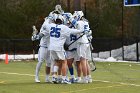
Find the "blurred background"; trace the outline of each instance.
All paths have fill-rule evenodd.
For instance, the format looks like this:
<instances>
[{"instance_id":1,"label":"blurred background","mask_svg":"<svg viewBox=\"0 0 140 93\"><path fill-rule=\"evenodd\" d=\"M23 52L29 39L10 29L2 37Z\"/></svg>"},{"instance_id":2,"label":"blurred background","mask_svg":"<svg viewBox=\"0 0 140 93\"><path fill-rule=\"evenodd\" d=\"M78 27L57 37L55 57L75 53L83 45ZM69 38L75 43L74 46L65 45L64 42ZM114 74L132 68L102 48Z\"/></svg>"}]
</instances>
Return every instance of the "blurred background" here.
<instances>
[{"instance_id":1,"label":"blurred background","mask_svg":"<svg viewBox=\"0 0 140 93\"><path fill-rule=\"evenodd\" d=\"M126 60L124 53L125 50L124 47L133 44L135 44L135 52L136 58L135 60L139 61L140 47L139 40L140 42L140 6L130 7L128 7L124 6L124 0L0 0L0 54L4 54L7 52L10 54L28 54L37 53L38 45L39 41L33 42L31 41L32 29L32 25L35 25L39 31L41 26L44 21L44 18L47 17L50 12L53 11L56 4L60 4L65 12L70 12L72 13L77 10L81 10L85 13L85 18L89 20L90 28L91 28L93 37L92 44L94 48L93 53L98 53L102 51L110 51L110 52L114 49L116 49L121 48L122 50L121 55L123 60ZM130 1L132 0L127 0ZM111 52L110 55L111 57Z\"/></svg>"}]
</instances>

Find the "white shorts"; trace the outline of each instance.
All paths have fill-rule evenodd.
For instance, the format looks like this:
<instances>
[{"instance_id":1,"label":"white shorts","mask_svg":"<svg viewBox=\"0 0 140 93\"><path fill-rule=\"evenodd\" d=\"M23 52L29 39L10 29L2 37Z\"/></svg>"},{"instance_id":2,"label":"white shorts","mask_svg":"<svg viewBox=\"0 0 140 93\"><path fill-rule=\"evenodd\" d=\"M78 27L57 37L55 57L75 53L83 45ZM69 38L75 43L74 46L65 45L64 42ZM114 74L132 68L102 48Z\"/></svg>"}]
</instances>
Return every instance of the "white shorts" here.
<instances>
[{"instance_id":1,"label":"white shorts","mask_svg":"<svg viewBox=\"0 0 140 93\"><path fill-rule=\"evenodd\" d=\"M66 51L67 57L67 59L71 59L76 57L77 53L77 51Z\"/></svg>"},{"instance_id":2,"label":"white shorts","mask_svg":"<svg viewBox=\"0 0 140 93\"><path fill-rule=\"evenodd\" d=\"M87 55L89 52L89 48L90 50L89 44L85 44L82 43L78 44L77 45L77 54L76 61L79 61L81 57L87 59L88 56Z\"/></svg>"},{"instance_id":3,"label":"white shorts","mask_svg":"<svg viewBox=\"0 0 140 93\"><path fill-rule=\"evenodd\" d=\"M50 58L50 54L48 50L48 48L42 47L40 47L38 53L38 61L40 62L44 62L44 60L49 68L51 63Z\"/></svg>"},{"instance_id":4,"label":"white shorts","mask_svg":"<svg viewBox=\"0 0 140 93\"><path fill-rule=\"evenodd\" d=\"M86 58L87 60L91 60L91 52L92 52L90 48L90 44L87 48L86 54Z\"/></svg>"},{"instance_id":5,"label":"white shorts","mask_svg":"<svg viewBox=\"0 0 140 93\"><path fill-rule=\"evenodd\" d=\"M55 60L53 61L58 60L65 60L66 58L66 52L64 51L56 51L50 50L50 52L51 60Z\"/></svg>"}]
</instances>

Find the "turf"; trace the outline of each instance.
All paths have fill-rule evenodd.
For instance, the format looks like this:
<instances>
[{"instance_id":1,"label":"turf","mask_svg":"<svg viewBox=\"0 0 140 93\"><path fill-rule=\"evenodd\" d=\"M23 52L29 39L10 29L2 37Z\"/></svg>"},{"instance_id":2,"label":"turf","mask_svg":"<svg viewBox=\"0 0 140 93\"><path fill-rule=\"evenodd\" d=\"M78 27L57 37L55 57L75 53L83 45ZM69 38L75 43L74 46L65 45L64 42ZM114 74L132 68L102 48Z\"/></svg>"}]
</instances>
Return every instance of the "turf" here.
<instances>
[{"instance_id":1,"label":"turf","mask_svg":"<svg viewBox=\"0 0 140 93\"><path fill-rule=\"evenodd\" d=\"M85 84L73 84L69 85L65 84L57 84L45 83L45 70L45 64L43 64L43 65L40 72L41 83L34 83L34 75L35 67L37 62L35 61L31 61L25 62L11 62L8 64L4 64L4 62L0 62L0 93L140 93L140 64L138 63L125 63L105 62L98 62L96 63L97 67L97 71L93 72L92 71L93 83Z\"/></svg>"}]
</instances>

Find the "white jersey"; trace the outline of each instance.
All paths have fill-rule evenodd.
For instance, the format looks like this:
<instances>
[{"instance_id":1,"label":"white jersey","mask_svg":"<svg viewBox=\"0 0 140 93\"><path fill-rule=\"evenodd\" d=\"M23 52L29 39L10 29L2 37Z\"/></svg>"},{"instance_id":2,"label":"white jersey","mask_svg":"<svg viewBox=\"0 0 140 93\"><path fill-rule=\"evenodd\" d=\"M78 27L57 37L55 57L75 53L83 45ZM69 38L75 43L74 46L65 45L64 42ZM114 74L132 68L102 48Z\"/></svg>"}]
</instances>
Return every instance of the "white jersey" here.
<instances>
[{"instance_id":1,"label":"white jersey","mask_svg":"<svg viewBox=\"0 0 140 93\"><path fill-rule=\"evenodd\" d=\"M78 23L77 24L76 28L79 30L83 31L87 30L88 32L89 28L90 30L88 22L81 20L76 22ZM86 34L84 35L76 42L81 43L88 43L89 42L87 38ZM78 34L77 37L79 37L83 34Z\"/></svg>"},{"instance_id":2,"label":"white jersey","mask_svg":"<svg viewBox=\"0 0 140 93\"><path fill-rule=\"evenodd\" d=\"M46 27L49 23L50 25L50 19L45 19L45 21L42 26L40 30L40 34L41 32L44 36L41 38L40 43L40 47L48 47L49 43L49 35L47 30L46 32Z\"/></svg>"},{"instance_id":3,"label":"white jersey","mask_svg":"<svg viewBox=\"0 0 140 93\"><path fill-rule=\"evenodd\" d=\"M76 42L77 36L76 34L70 34L70 36L66 39L66 43L67 45L71 44L69 47L69 50L75 50L76 48L76 44L75 40ZM75 42L73 44L70 43Z\"/></svg>"},{"instance_id":4,"label":"white jersey","mask_svg":"<svg viewBox=\"0 0 140 93\"><path fill-rule=\"evenodd\" d=\"M76 48L76 44L75 40L76 42L77 36L77 34L69 34L71 35L67 38L65 43L68 45L71 44L69 47L69 50L75 50ZM73 44L70 43L75 42ZM74 29L74 28L73 27L73 29Z\"/></svg>"},{"instance_id":5,"label":"white jersey","mask_svg":"<svg viewBox=\"0 0 140 93\"><path fill-rule=\"evenodd\" d=\"M52 24L54 23L50 24L49 24L47 28L47 30L49 30L50 37L50 41L49 50L60 51L64 51L64 44L66 40L66 38L70 36L70 34L74 33L73 34L81 33L82 31L74 29L70 29L70 28L66 26L61 24L62 25Z\"/></svg>"}]
</instances>

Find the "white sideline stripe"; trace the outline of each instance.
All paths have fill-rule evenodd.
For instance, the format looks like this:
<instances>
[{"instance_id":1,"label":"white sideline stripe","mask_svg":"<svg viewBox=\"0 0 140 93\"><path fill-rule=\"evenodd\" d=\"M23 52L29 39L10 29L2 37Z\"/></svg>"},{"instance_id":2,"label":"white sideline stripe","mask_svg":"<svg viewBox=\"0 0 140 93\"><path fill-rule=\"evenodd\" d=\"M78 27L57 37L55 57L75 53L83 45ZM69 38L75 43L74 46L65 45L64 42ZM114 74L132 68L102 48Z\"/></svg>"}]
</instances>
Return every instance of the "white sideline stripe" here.
<instances>
[{"instance_id":1,"label":"white sideline stripe","mask_svg":"<svg viewBox=\"0 0 140 93\"><path fill-rule=\"evenodd\" d=\"M140 85L136 84L133 84L121 82L114 82L101 80L95 80L93 81L98 81L108 83L117 83L123 85L135 86L140 87ZM5 74L17 75L28 76L34 76L32 77L36 76L31 74L26 74L14 73L4 72L0 72L0 73ZM41 75L39 76L43 76L45 75Z\"/></svg>"},{"instance_id":2,"label":"white sideline stripe","mask_svg":"<svg viewBox=\"0 0 140 93\"><path fill-rule=\"evenodd\" d=\"M34 76L36 75L26 74L14 73L4 72L0 72L0 73L5 74L9 74L16 75L29 76Z\"/></svg>"},{"instance_id":3,"label":"white sideline stripe","mask_svg":"<svg viewBox=\"0 0 140 93\"><path fill-rule=\"evenodd\" d=\"M124 85L113 85L115 86L111 86L101 87L97 87L84 89L77 90L73 91L65 92L60 92L63 93L71 93L83 91L96 89L111 88L114 87L120 87Z\"/></svg>"},{"instance_id":4,"label":"white sideline stripe","mask_svg":"<svg viewBox=\"0 0 140 93\"><path fill-rule=\"evenodd\" d=\"M5 84L5 81L0 81L0 84Z\"/></svg>"},{"instance_id":5,"label":"white sideline stripe","mask_svg":"<svg viewBox=\"0 0 140 93\"><path fill-rule=\"evenodd\" d=\"M123 85L135 86L140 87L140 85L136 84L125 83L121 82L114 82L101 80L95 80L93 81L98 81L108 83L117 83Z\"/></svg>"}]
</instances>

